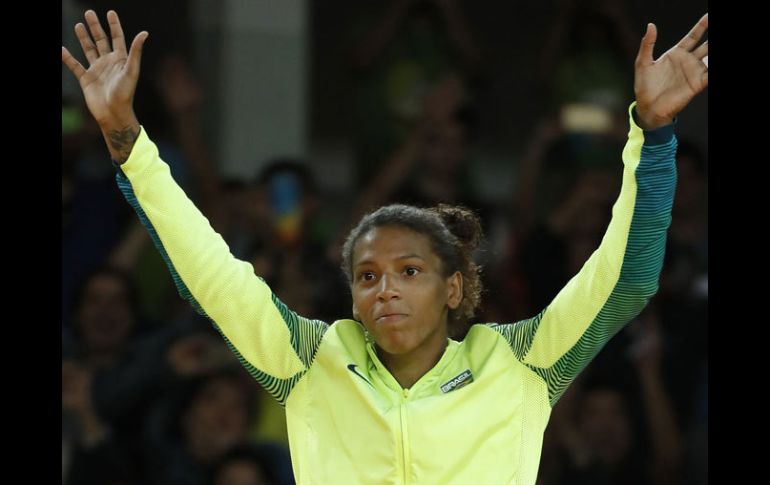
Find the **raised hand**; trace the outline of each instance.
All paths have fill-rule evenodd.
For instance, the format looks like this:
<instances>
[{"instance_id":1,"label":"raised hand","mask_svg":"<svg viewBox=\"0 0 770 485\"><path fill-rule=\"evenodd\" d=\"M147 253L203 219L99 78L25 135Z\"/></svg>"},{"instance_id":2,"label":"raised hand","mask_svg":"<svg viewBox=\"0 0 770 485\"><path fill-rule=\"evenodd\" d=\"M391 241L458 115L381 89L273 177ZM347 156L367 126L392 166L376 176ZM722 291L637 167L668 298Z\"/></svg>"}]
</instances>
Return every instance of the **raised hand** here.
<instances>
[{"instance_id":1,"label":"raised hand","mask_svg":"<svg viewBox=\"0 0 770 485\"><path fill-rule=\"evenodd\" d=\"M101 127L109 148L115 160L121 162L126 159L139 131L139 125L133 110L133 99L139 75L142 47L149 34L145 31L137 33L127 53L124 35L117 15L113 10L107 13L112 41L111 45L94 11L90 9L84 13L91 35L82 23L75 25L75 31L89 65L88 70L64 47L62 47L62 60L78 80L85 97L88 108Z\"/></svg>"},{"instance_id":2,"label":"raised hand","mask_svg":"<svg viewBox=\"0 0 770 485\"><path fill-rule=\"evenodd\" d=\"M654 24L648 24L647 30L642 40L635 66L635 90L637 105L637 113L641 127L650 130L671 123L676 115L699 93L708 86L708 68L704 60L708 55L708 42L698 43L708 27L708 14L705 14L682 40L656 60L653 59L653 49L657 36L657 30Z\"/></svg>"}]
</instances>

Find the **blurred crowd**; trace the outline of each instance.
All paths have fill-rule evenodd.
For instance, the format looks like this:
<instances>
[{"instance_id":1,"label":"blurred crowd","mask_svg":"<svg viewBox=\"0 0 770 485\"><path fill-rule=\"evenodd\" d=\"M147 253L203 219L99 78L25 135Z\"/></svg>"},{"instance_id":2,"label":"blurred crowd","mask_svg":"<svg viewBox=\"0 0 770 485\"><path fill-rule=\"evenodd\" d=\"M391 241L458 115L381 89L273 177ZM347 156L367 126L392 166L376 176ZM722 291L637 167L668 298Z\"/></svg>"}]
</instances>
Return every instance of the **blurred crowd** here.
<instances>
[{"instance_id":1,"label":"blurred crowd","mask_svg":"<svg viewBox=\"0 0 770 485\"><path fill-rule=\"evenodd\" d=\"M339 267L341 244L353 224L369 210L394 201L426 206L445 203L466 205L481 215L488 239L476 258L482 263L485 292L475 322L514 322L534 315L544 308L597 248L609 221L622 174L621 154L628 131L628 105L633 99L633 63L639 41L620 0L560 1L548 31L530 47L539 50L539 64L528 71L537 78L538 91L520 95L537 98L542 116L527 122L526 142L510 160L515 175L509 199L491 203L471 170L481 147L478 99L488 81L482 26L471 25L459 0L391 0L355 27L345 60L357 88L346 101L353 117L348 138L354 154L355 186L345 193L327 191L317 178L323 168L309 159L277 158L265 161L251 179L222 177L200 121L207 91L194 71L191 52L169 46L144 60L137 102L138 115L176 179L239 258L250 262L282 301L299 314L329 322L350 316L350 292ZM179 297L162 258L117 187L103 138L80 98L62 100L62 484L276 485L293 483L283 411L244 370L217 331ZM680 136L677 155L678 181L660 288L650 305L603 349L556 405L544 440L538 485L584 484L695 485L707 484L708 412L707 308L708 304L707 155L699 144Z\"/></svg>"}]
</instances>

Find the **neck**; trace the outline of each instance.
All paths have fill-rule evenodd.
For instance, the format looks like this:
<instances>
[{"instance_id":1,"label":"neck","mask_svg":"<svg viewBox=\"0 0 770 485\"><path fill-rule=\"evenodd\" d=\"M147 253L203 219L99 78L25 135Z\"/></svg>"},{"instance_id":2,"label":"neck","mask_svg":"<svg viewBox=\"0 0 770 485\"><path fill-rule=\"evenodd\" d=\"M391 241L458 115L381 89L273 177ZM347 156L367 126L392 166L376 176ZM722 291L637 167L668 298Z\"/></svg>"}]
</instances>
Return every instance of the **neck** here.
<instances>
[{"instance_id":1,"label":"neck","mask_svg":"<svg viewBox=\"0 0 770 485\"><path fill-rule=\"evenodd\" d=\"M378 356L386 368L391 373L402 388L409 389L423 376L437 364L444 352L447 346L447 336L444 334L442 339L435 339L435 342L429 348L416 349L409 353L403 354L390 354L384 351L377 345L377 352Z\"/></svg>"}]
</instances>

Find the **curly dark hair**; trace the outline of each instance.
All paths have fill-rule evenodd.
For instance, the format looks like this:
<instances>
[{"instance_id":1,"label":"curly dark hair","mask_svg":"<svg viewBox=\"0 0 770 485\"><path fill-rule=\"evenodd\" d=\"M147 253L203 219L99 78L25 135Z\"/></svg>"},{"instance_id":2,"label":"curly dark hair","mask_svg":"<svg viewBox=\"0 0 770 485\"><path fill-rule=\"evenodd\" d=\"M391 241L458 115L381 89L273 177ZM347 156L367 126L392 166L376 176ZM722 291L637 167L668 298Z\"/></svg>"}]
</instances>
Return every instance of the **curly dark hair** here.
<instances>
[{"instance_id":1,"label":"curly dark hair","mask_svg":"<svg viewBox=\"0 0 770 485\"><path fill-rule=\"evenodd\" d=\"M452 337L463 335L466 330L469 319L473 317L479 304L482 287L480 275L481 268L473 261L472 254L479 245L483 236L479 218L470 210L464 207L441 204L435 207L423 208L399 204L393 204L381 208L364 216L355 228L349 234L342 249L342 268L349 283L353 282L352 267L353 250L360 237L377 227L390 226L401 226L428 237L433 250L442 262L443 275L447 277L458 270L463 276L463 296L459 307L449 312L449 332Z\"/></svg>"}]
</instances>

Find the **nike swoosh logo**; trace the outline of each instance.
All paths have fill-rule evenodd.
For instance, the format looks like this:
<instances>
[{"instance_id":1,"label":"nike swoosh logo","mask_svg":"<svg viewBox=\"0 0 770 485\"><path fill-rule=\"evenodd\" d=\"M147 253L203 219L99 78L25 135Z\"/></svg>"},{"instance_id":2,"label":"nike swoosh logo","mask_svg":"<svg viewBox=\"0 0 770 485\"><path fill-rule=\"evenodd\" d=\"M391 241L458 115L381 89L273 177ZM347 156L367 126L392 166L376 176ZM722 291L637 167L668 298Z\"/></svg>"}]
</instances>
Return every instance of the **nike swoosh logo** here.
<instances>
[{"instance_id":1,"label":"nike swoosh logo","mask_svg":"<svg viewBox=\"0 0 770 485\"><path fill-rule=\"evenodd\" d=\"M350 371L362 378L368 384L373 387L373 385L361 374L356 370L357 365L355 364L348 364L347 367Z\"/></svg>"}]
</instances>

